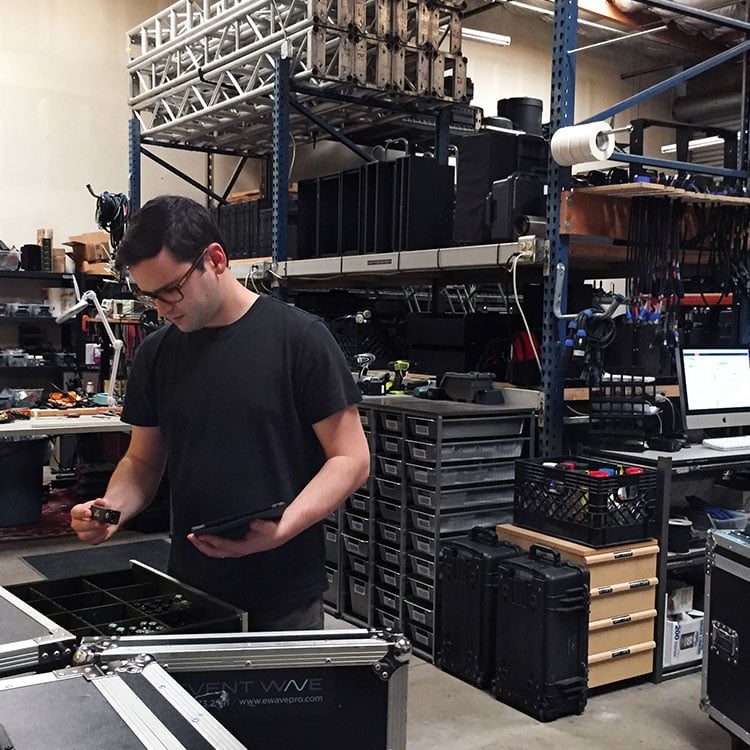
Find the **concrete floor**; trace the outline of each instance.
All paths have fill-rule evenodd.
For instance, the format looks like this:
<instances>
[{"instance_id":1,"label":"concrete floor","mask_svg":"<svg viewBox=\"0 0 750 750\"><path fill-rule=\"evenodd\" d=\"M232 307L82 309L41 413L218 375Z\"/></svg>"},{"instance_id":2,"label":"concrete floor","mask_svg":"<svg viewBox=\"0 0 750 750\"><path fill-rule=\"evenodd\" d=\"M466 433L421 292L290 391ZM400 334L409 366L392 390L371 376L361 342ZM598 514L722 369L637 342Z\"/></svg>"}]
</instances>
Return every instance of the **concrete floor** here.
<instances>
[{"instance_id":1,"label":"concrete floor","mask_svg":"<svg viewBox=\"0 0 750 750\"><path fill-rule=\"evenodd\" d=\"M695 673L668 680L658 685L645 681L632 681L617 689L601 689L590 696L583 715L565 717L549 723L541 723L499 702L490 694L477 689L447 674L418 658L413 658L409 666L409 686L407 732L409 750L487 750L537 748L547 745L558 750L629 750L636 748L671 750L730 750L730 736L699 709L700 673ZM26 555L81 548L81 543L74 537L37 542L0 544L0 586L40 579L40 575L20 558ZM151 536L123 531L110 544L145 539ZM347 627L346 623L327 616L327 627Z\"/></svg>"}]
</instances>

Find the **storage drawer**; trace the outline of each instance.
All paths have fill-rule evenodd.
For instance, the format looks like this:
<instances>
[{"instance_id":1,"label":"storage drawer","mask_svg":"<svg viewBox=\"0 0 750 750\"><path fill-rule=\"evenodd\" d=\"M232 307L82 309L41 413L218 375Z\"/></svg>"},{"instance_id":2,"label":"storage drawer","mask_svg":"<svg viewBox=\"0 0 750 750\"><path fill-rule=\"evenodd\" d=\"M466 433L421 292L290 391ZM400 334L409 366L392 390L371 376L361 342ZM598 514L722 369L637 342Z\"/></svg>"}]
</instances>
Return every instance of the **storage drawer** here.
<instances>
[{"instance_id":1,"label":"storage drawer","mask_svg":"<svg viewBox=\"0 0 750 750\"><path fill-rule=\"evenodd\" d=\"M434 514L412 509L408 510L411 527L418 531L431 534L438 533L442 535L455 534L468 531L475 526L481 526L494 525L508 519L512 516L512 508L492 508L488 509L475 509L465 512L457 512Z\"/></svg>"},{"instance_id":2,"label":"storage drawer","mask_svg":"<svg viewBox=\"0 0 750 750\"><path fill-rule=\"evenodd\" d=\"M592 621L589 625L589 631L588 654L594 654L607 651L612 651L632 643L639 643L654 640L654 628L656 613L656 609L652 609L627 615Z\"/></svg>"},{"instance_id":3,"label":"storage drawer","mask_svg":"<svg viewBox=\"0 0 750 750\"><path fill-rule=\"evenodd\" d=\"M409 487L412 503L420 508L433 511L438 510L453 510L492 505L497 506L501 505L512 506L514 489L511 484L503 486L492 485L475 487L465 487L437 490L414 486Z\"/></svg>"},{"instance_id":4,"label":"storage drawer","mask_svg":"<svg viewBox=\"0 0 750 750\"><path fill-rule=\"evenodd\" d=\"M336 569L329 566L326 566L325 570L328 583L328 588L323 594L323 598L325 602L337 608L339 603L340 572Z\"/></svg>"},{"instance_id":5,"label":"storage drawer","mask_svg":"<svg viewBox=\"0 0 750 750\"><path fill-rule=\"evenodd\" d=\"M409 553L408 556L410 574L432 581L435 579L435 564L434 560L425 558Z\"/></svg>"},{"instance_id":6,"label":"storage drawer","mask_svg":"<svg viewBox=\"0 0 750 750\"><path fill-rule=\"evenodd\" d=\"M410 548L422 556L426 556L434 559L436 556L436 543L434 539L415 532L409 531L408 533Z\"/></svg>"},{"instance_id":7,"label":"storage drawer","mask_svg":"<svg viewBox=\"0 0 750 750\"><path fill-rule=\"evenodd\" d=\"M625 615L635 611L649 610L655 607L655 593L658 579L654 578L644 579L602 587L592 588L590 602L590 622Z\"/></svg>"},{"instance_id":8,"label":"storage drawer","mask_svg":"<svg viewBox=\"0 0 750 750\"><path fill-rule=\"evenodd\" d=\"M378 539L379 541L396 546L400 546L401 533L399 527L389 523L381 521L376 522Z\"/></svg>"},{"instance_id":9,"label":"storage drawer","mask_svg":"<svg viewBox=\"0 0 750 750\"><path fill-rule=\"evenodd\" d=\"M346 503L347 509L351 510L360 515L365 516L369 513L370 501L369 497L360 493L355 493L347 498Z\"/></svg>"},{"instance_id":10,"label":"storage drawer","mask_svg":"<svg viewBox=\"0 0 750 750\"><path fill-rule=\"evenodd\" d=\"M371 544L370 540L361 539L344 534L342 536L345 550L350 553L358 555L364 558L369 558L370 544Z\"/></svg>"},{"instance_id":11,"label":"storage drawer","mask_svg":"<svg viewBox=\"0 0 750 750\"><path fill-rule=\"evenodd\" d=\"M345 530L353 534L362 538L369 538L369 519L349 512L344 512L344 518Z\"/></svg>"},{"instance_id":12,"label":"storage drawer","mask_svg":"<svg viewBox=\"0 0 750 750\"><path fill-rule=\"evenodd\" d=\"M349 572L365 580L367 580L369 576L370 564L367 559L355 554L347 553L346 556L347 567Z\"/></svg>"},{"instance_id":13,"label":"storage drawer","mask_svg":"<svg viewBox=\"0 0 750 750\"><path fill-rule=\"evenodd\" d=\"M423 626L432 630L434 629L434 610L430 607L426 607L422 604L406 599L405 604L408 618L413 622Z\"/></svg>"},{"instance_id":14,"label":"storage drawer","mask_svg":"<svg viewBox=\"0 0 750 750\"><path fill-rule=\"evenodd\" d=\"M397 504L378 499L376 502L376 506L379 518L392 523L400 525L402 520L401 517L401 507Z\"/></svg>"},{"instance_id":15,"label":"storage drawer","mask_svg":"<svg viewBox=\"0 0 750 750\"><path fill-rule=\"evenodd\" d=\"M388 499L397 501L401 501L401 483L384 479L378 477L376 480L378 491L381 496Z\"/></svg>"},{"instance_id":16,"label":"storage drawer","mask_svg":"<svg viewBox=\"0 0 750 750\"><path fill-rule=\"evenodd\" d=\"M523 453L524 439L477 440L467 440L463 441L434 443L411 440L406 441L409 459L413 461L434 464L438 462L442 464L449 463L485 460L510 459L519 457Z\"/></svg>"},{"instance_id":17,"label":"storage drawer","mask_svg":"<svg viewBox=\"0 0 750 750\"><path fill-rule=\"evenodd\" d=\"M368 621L369 608L368 585L367 581L353 576L348 576L349 603L351 613L365 621Z\"/></svg>"},{"instance_id":18,"label":"storage drawer","mask_svg":"<svg viewBox=\"0 0 750 750\"><path fill-rule=\"evenodd\" d=\"M407 620L405 630L412 641L415 648L420 649L432 655L434 640L434 632L425 627Z\"/></svg>"},{"instance_id":19,"label":"storage drawer","mask_svg":"<svg viewBox=\"0 0 750 750\"><path fill-rule=\"evenodd\" d=\"M434 585L411 577L407 577L407 586L411 596L418 599L422 602L426 602L432 606L434 603L434 595L435 587Z\"/></svg>"},{"instance_id":20,"label":"storage drawer","mask_svg":"<svg viewBox=\"0 0 750 750\"><path fill-rule=\"evenodd\" d=\"M601 652L589 655L588 664L589 668L588 681L588 687L592 688L651 673L653 669L655 642L651 641L632 645L607 652Z\"/></svg>"},{"instance_id":21,"label":"storage drawer","mask_svg":"<svg viewBox=\"0 0 750 750\"><path fill-rule=\"evenodd\" d=\"M403 430L404 419L404 415L400 413L390 412L378 412L378 418L380 426L383 431L400 434Z\"/></svg>"},{"instance_id":22,"label":"storage drawer","mask_svg":"<svg viewBox=\"0 0 750 750\"><path fill-rule=\"evenodd\" d=\"M438 469L410 463L406 465L408 478L413 482L430 488L445 487L460 485L507 482L512 481L514 477L514 466L512 462L502 462L498 463L472 464L444 466Z\"/></svg>"},{"instance_id":23,"label":"storage drawer","mask_svg":"<svg viewBox=\"0 0 750 750\"><path fill-rule=\"evenodd\" d=\"M480 417L478 418L451 418L442 420L442 440L521 435L525 420L521 417L492 418ZM438 436L440 419L436 419L413 416L407 416L408 434L416 438L424 438L436 440Z\"/></svg>"},{"instance_id":24,"label":"storage drawer","mask_svg":"<svg viewBox=\"0 0 750 750\"><path fill-rule=\"evenodd\" d=\"M370 410L362 409L360 407L359 412L360 421L363 428L366 430L372 429L374 425L372 420L373 414Z\"/></svg>"},{"instance_id":25,"label":"storage drawer","mask_svg":"<svg viewBox=\"0 0 750 750\"><path fill-rule=\"evenodd\" d=\"M377 564L375 567L378 581L381 585L391 590L398 592L400 576L398 571Z\"/></svg>"},{"instance_id":26,"label":"storage drawer","mask_svg":"<svg viewBox=\"0 0 750 750\"><path fill-rule=\"evenodd\" d=\"M386 457L382 456L377 456L378 471L379 475L397 481L402 481L404 477L404 462L399 458Z\"/></svg>"},{"instance_id":27,"label":"storage drawer","mask_svg":"<svg viewBox=\"0 0 750 750\"><path fill-rule=\"evenodd\" d=\"M338 530L327 525L324 528L325 550L325 560L338 566L339 554L339 548L338 544L339 534Z\"/></svg>"},{"instance_id":28,"label":"storage drawer","mask_svg":"<svg viewBox=\"0 0 750 750\"><path fill-rule=\"evenodd\" d=\"M390 629L396 632L401 630L400 623L398 616L393 613L375 607L374 612L374 619L376 627Z\"/></svg>"},{"instance_id":29,"label":"storage drawer","mask_svg":"<svg viewBox=\"0 0 750 750\"><path fill-rule=\"evenodd\" d=\"M382 562L394 568L400 568L400 563L401 557L399 549L383 543L377 543L377 559Z\"/></svg>"},{"instance_id":30,"label":"storage drawer","mask_svg":"<svg viewBox=\"0 0 750 750\"><path fill-rule=\"evenodd\" d=\"M388 611L398 613L399 609L399 598L398 594L377 586L375 588L376 599L378 606Z\"/></svg>"},{"instance_id":31,"label":"storage drawer","mask_svg":"<svg viewBox=\"0 0 750 750\"><path fill-rule=\"evenodd\" d=\"M378 446L381 453L390 456L401 458L402 456L403 438L390 434L384 434L380 433L378 437Z\"/></svg>"}]
</instances>

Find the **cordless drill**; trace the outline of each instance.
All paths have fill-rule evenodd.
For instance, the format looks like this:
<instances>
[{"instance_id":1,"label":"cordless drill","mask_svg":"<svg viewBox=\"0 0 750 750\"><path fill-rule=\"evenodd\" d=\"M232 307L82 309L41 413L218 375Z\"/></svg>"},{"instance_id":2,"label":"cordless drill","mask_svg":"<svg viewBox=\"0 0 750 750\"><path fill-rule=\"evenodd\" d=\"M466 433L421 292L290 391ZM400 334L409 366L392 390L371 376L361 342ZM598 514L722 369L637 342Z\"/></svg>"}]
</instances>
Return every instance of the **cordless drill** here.
<instances>
[{"instance_id":1,"label":"cordless drill","mask_svg":"<svg viewBox=\"0 0 750 750\"><path fill-rule=\"evenodd\" d=\"M393 379L389 385L389 394L405 394L404 378L410 367L410 363L405 360L396 360L388 363L388 369L394 373Z\"/></svg>"}]
</instances>

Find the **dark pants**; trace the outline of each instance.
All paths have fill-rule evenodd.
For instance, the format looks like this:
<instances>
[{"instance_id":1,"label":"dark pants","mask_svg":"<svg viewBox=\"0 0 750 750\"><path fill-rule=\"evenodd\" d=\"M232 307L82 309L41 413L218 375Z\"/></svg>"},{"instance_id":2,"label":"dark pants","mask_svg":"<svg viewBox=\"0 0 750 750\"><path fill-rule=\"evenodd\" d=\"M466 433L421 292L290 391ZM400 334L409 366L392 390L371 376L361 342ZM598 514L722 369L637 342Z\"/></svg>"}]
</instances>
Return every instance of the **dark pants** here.
<instances>
[{"instance_id":1,"label":"dark pants","mask_svg":"<svg viewBox=\"0 0 750 750\"><path fill-rule=\"evenodd\" d=\"M301 602L278 608L248 613L248 631L253 632L316 630L324 629L324 615L322 595Z\"/></svg>"}]
</instances>

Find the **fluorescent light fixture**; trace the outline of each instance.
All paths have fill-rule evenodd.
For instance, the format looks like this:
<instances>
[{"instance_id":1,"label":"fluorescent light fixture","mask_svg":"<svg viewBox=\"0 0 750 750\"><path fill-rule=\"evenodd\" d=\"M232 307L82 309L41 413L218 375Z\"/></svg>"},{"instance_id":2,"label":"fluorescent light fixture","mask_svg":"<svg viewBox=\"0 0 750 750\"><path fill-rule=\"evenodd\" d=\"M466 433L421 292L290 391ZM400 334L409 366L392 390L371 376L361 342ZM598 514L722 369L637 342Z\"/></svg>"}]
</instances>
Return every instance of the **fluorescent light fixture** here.
<instances>
[{"instance_id":1,"label":"fluorescent light fixture","mask_svg":"<svg viewBox=\"0 0 750 750\"><path fill-rule=\"evenodd\" d=\"M724 139L719 136L709 136L688 141L688 150L690 151L713 146L722 145L724 144ZM676 153L677 149L677 145L673 142L672 144L661 145L661 154L667 154Z\"/></svg>"},{"instance_id":2,"label":"fluorescent light fixture","mask_svg":"<svg viewBox=\"0 0 750 750\"><path fill-rule=\"evenodd\" d=\"M500 46L509 46L511 43L511 36L500 34L469 28L462 28L461 34L462 38L477 41L483 42Z\"/></svg>"},{"instance_id":3,"label":"fluorescent light fixture","mask_svg":"<svg viewBox=\"0 0 750 750\"><path fill-rule=\"evenodd\" d=\"M535 12L543 15L554 16L554 10L542 8L537 6L525 3L518 0L508 0L508 4L527 10ZM594 22L579 18L578 20L578 24L587 26L603 30L617 34L626 34L627 32Z\"/></svg>"},{"instance_id":4,"label":"fluorescent light fixture","mask_svg":"<svg viewBox=\"0 0 750 750\"><path fill-rule=\"evenodd\" d=\"M108 406L113 407L117 405L114 396L114 391L121 353L124 347L124 342L116 338L98 298L93 289L83 293L75 304L55 319L58 324L65 322L75 317L88 308L89 304L93 304L96 310L109 339L113 350L113 359L108 388L106 394ZM79 291L76 284L76 291Z\"/></svg>"}]
</instances>

